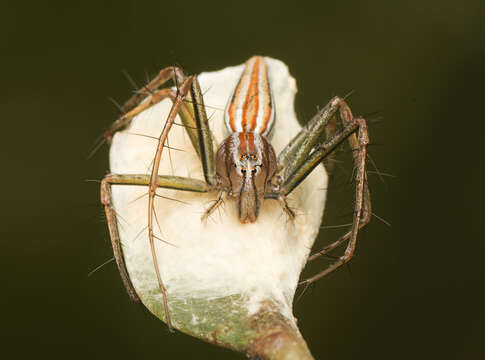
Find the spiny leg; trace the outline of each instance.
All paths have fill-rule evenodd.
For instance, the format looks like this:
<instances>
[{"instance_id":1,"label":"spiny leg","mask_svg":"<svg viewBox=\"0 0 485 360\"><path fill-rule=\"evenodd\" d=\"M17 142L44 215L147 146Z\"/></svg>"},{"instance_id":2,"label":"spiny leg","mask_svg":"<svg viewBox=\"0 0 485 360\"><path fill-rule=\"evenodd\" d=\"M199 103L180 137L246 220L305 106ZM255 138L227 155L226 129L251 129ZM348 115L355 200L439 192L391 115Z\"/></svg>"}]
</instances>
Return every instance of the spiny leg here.
<instances>
[{"instance_id":1,"label":"spiny leg","mask_svg":"<svg viewBox=\"0 0 485 360\"><path fill-rule=\"evenodd\" d=\"M343 99L335 96L325 108L320 111L321 117L317 122L314 117L309 130L302 129L302 132L309 131L311 135L306 137L300 144L300 148L287 152L286 160L288 165L284 170L284 175L280 180L281 184L279 192L280 195L287 195L293 191L323 159L328 157L340 143L347 139L353 151L358 150L359 146L358 140L354 133L361 127L365 127L365 120L361 118L354 119L350 109ZM344 127L324 142L320 143L320 137L328 123L332 120L337 109ZM356 164L357 158L357 154L353 152L354 163ZM291 152L294 156L290 156Z\"/></svg>"},{"instance_id":2,"label":"spiny leg","mask_svg":"<svg viewBox=\"0 0 485 360\"><path fill-rule=\"evenodd\" d=\"M346 139L353 135L357 129L359 132L359 138L355 139L358 144L358 153L354 155L354 161L357 172L356 197L355 208L352 227L351 231L329 246L319 254L317 253L312 260L330 251L345 241L349 239L349 243L345 254L335 263L322 272L313 277L302 282L308 284L317 280L334 270L346 262L352 257L355 246L358 230L370 221L370 195L368 189L365 168L366 150L368 142L367 128L364 119L358 118L349 121L344 121L348 124L330 139L328 140L312 153L299 170L294 173L294 177L290 177L282 189L283 193L288 193L296 187L319 163L341 143ZM351 140L349 142L353 143L355 141Z\"/></svg>"},{"instance_id":3,"label":"spiny leg","mask_svg":"<svg viewBox=\"0 0 485 360\"><path fill-rule=\"evenodd\" d=\"M210 130L202 93L197 77L192 77L195 79L190 82L190 92L185 91L183 97L185 101L181 104L177 106L178 110L178 114L201 161L206 182L211 185L215 185L215 166L213 156L214 152L212 140L213 136ZM132 97L121 106L122 116L118 119L106 130L104 135L107 142L110 142L115 132L129 125L134 117L149 108L157 104L168 97L175 102L180 92L179 85L185 83L187 79L183 72L180 68L171 66L160 70L159 74L143 87L136 92ZM167 88L155 91L161 86L171 79L175 83L176 89ZM149 100L139 103L149 96Z\"/></svg>"},{"instance_id":4,"label":"spiny leg","mask_svg":"<svg viewBox=\"0 0 485 360\"><path fill-rule=\"evenodd\" d=\"M369 223L371 218L371 203L367 180L367 174L363 186L362 215L360 221L359 230ZM328 245L321 250L309 257L308 261L312 261L327 254L350 238L353 232L351 228L351 230L332 243ZM348 140L353 156L355 169L358 169L359 159L359 153L358 152L360 147L359 140L353 132L348 138ZM353 123L353 115L348 105L341 99L342 105L340 108L340 117L344 125ZM327 132L327 136L332 135Z\"/></svg>"},{"instance_id":5,"label":"spiny leg","mask_svg":"<svg viewBox=\"0 0 485 360\"><path fill-rule=\"evenodd\" d=\"M105 132L104 135L107 141L110 142L114 133L129 125L133 117L138 113L144 110L144 109L134 113L132 111L139 106L139 103L148 96L154 94L157 89L169 80L172 79L177 85L182 83L186 78L181 69L177 67L168 67L161 70L158 75L142 88L137 91L134 95L121 106L121 108L123 115L112 124L108 128ZM167 91L171 89L162 89ZM155 102L149 106L155 105ZM161 98L158 102L162 100Z\"/></svg>"},{"instance_id":6,"label":"spiny leg","mask_svg":"<svg viewBox=\"0 0 485 360\"><path fill-rule=\"evenodd\" d=\"M172 326L169 314L165 288L162 281L155 252L153 228L154 202L157 186L162 186L158 172L161 156L170 129L174 122L176 115L179 115L195 149L201 161L206 182L204 183L194 179L171 177L165 177L164 181L169 183L164 187L181 189L181 185L190 191L207 191L215 185L215 168L213 159L212 136L209 127L199 83L196 77L185 78L180 69L168 68L161 71L159 76L153 80L143 89L139 91L123 106L123 110L129 111L115 122L107 131L108 139L116 131L129 124L133 117L168 97L172 100L173 105L158 141L158 145L153 164L152 172L148 183L146 175L129 175L116 181L129 184L142 184L149 185L148 200L148 232L154 265L161 292L162 292L167 324L170 330ZM118 233L110 230L116 259L122 277L131 298L138 299L127 273L122 257ZM152 92L172 77L181 81L181 86L177 90L164 89ZM116 229L114 209L110 206L105 206L110 224L110 229ZM151 93L150 99L135 107L137 103ZM103 191L110 197L110 189ZM110 180L114 180L111 175Z\"/></svg>"},{"instance_id":7,"label":"spiny leg","mask_svg":"<svg viewBox=\"0 0 485 360\"><path fill-rule=\"evenodd\" d=\"M155 247L153 228L154 202L158 185L157 180L162 152L170 130L178 113L180 108L183 103L193 81L195 77L188 77L182 84L178 92L169 114L162 130L155 155L149 186L148 197L148 234L154 267L159 285L163 298L163 302L165 313L165 319L168 327L171 331L173 327L170 318L166 290L162 280L158 264Z\"/></svg>"},{"instance_id":8,"label":"spiny leg","mask_svg":"<svg viewBox=\"0 0 485 360\"><path fill-rule=\"evenodd\" d=\"M158 74L144 86L140 89L129 99L123 104L122 109L123 112L127 112L138 104L143 99L165 83L170 80L173 80L176 85L183 83L186 78L185 74L183 72L180 68L174 66L170 66L160 70Z\"/></svg>"},{"instance_id":9,"label":"spiny leg","mask_svg":"<svg viewBox=\"0 0 485 360\"><path fill-rule=\"evenodd\" d=\"M364 184L363 194L362 215L359 224L359 230L361 229L370 222L372 214L371 211L371 207L370 194L368 189L367 178ZM308 259L308 261L312 261L316 259L329 253L350 238L352 234L352 228L351 230L332 243L326 246L319 251L311 255Z\"/></svg>"},{"instance_id":10,"label":"spiny leg","mask_svg":"<svg viewBox=\"0 0 485 360\"><path fill-rule=\"evenodd\" d=\"M324 132L328 135L335 129L336 120L335 114L343 101L340 97L335 97L312 118L288 144L279 154L277 160L278 164L277 185L275 188L277 194L266 194L266 198L271 198L278 199L282 205L283 210L288 214L290 218L295 217L293 213L288 207L286 203L286 195L293 190L293 188L285 193L283 193L281 185L287 183L290 178L298 178L294 173L300 168L314 148L320 142Z\"/></svg>"},{"instance_id":11,"label":"spiny leg","mask_svg":"<svg viewBox=\"0 0 485 360\"><path fill-rule=\"evenodd\" d=\"M224 202L224 199L223 198L225 193L224 191L220 191L217 198L213 204L211 204L211 206L204 211L204 213L201 218L201 221L206 221L209 216Z\"/></svg>"},{"instance_id":12,"label":"spiny leg","mask_svg":"<svg viewBox=\"0 0 485 360\"><path fill-rule=\"evenodd\" d=\"M358 118L360 123L358 133L358 152L354 157L357 169L356 180L356 196L352 227L350 232L326 248L337 246L348 238L348 243L344 254L338 260L316 275L301 282L303 284L310 284L318 280L349 261L352 257L354 253L359 229L368 223L371 215L370 210L370 201L369 192L367 186L367 176L365 170L365 166L367 150L367 146L369 142L366 125L364 119ZM321 253L327 253L329 250Z\"/></svg>"},{"instance_id":13,"label":"spiny leg","mask_svg":"<svg viewBox=\"0 0 485 360\"><path fill-rule=\"evenodd\" d=\"M138 302L139 298L134 288L127 271L122 252L116 217L116 213L113 206L111 190L109 175L103 179L101 185L101 202L104 207L108 225L114 257L124 285L129 296L132 301Z\"/></svg>"},{"instance_id":14,"label":"spiny leg","mask_svg":"<svg viewBox=\"0 0 485 360\"><path fill-rule=\"evenodd\" d=\"M212 139L213 137L209 125L202 94L197 77L193 77L194 79L190 85L190 92L183 95L184 101L178 107L178 114L195 150L201 161L206 182L210 185L215 185L215 174L214 153ZM129 111L116 121L112 125L107 131L107 138L111 137L113 133L123 127L128 125L135 116L160 102L168 97L174 104L181 89L163 89L156 92L152 92L150 98ZM152 87L160 84L153 79L146 87Z\"/></svg>"},{"instance_id":15,"label":"spiny leg","mask_svg":"<svg viewBox=\"0 0 485 360\"><path fill-rule=\"evenodd\" d=\"M278 199L283 210L287 215L290 220L293 220L295 217L295 213L289 206L286 199L286 196L280 196Z\"/></svg>"},{"instance_id":16,"label":"spiny leg","mask_svg":"<svg viewBox=\"0 0 485 360\"><path fill-rule=\"evenodd\" d=\"M127 272L122 253L116 219L116 213L113 207L110 184L116 183L112 175L107 175L103 180L101 186L101 201L104 206L110 234L114 255L122 280L130 298L134 301L140 301L132 284ZM129 123L134 116L164 99L170 95L174 96L171 89L164 89L153 94L150 100L134 108L130 108L138 102L140 97L146 97L139 92L130 98L121 109L125 111L129 112L113 123L105 133L106 139L111 139L113 133ZM136 179L132 179L130 175L130 178L124 178L126 184L136 184ZM168 68L161 71L161 73L168 73ZM151 92L152 90L148 87Z\"/></svg>"},{"instance_id":17,"label":"spiny leg","mask_svg":"<svg viewBox=\"0 0 485 360\"><path fill-rule=\"evenodd\" d=\"M290 143L283 152L282 163L286 164L291 169L285 171L283 179L284 183L279 190L279 196L286 196L305 179L312 170L326 157L332 154L336 147L347 138L353 152L354 164L357 170L356 205L352 228L348 233L316 254L311 256L309 260L313 260L320 256L329 252L347 240L349 240L346 252L340 260L321 273L310 279L303 281L309 284L324 276L352 258L358 231L370 221L371 212L370 197L365 169L366 150L368 142L367 126L364 119L360 118L354 119L350 109L343 99L335 97ZM334 125L335 113L338 109L344 128L332 136ZM328 140L321 144L317 144L324 128L327 133ZM358 129L358 139L355 134ZM302 139L301 133L305 135Z\"/></svg>"},{"instance_id":18,"label":"spiny leg","mask_svg":"<svg viewBox=\"0 0 485 360\"><path fill-rule=\"evenodd\" d=\"M189 125L186 129L201 161L205 180L208 186L212 188L217 188L215 171L214 152L212 139L213 137L209 125L204 103L202 92L197 77L195 77L190 87L190 99L193 105L192 110L192 116L188 116L185 121L181 115L184 124ZM215 203L210 206L206 211L200 220L205 221L210 214L223 202L223 193L219 192L218 198ZM195 127L189 126L193 123ZM196 133L192 132L195 128Z\"/></svg>"},{"instance_id":19,"label":"spiny leg","mask_svg":"<svg viewBox=\"0 0 485 360\"><path fill-rule=\"evenodd\" d=\"M111 190L111 185L132 185L149 186L151 179L151 175L143 174L133 174L127 175L107 174L101 183L101 201L104 206L107 219L114 256L125 287L130 297L134 301L139 301L139 298L128 275L122 252L115 210L113 206ZM176 176L157 176L157 186L162 188L173 189L184 191L199 192L204 193L210 190L206 183L200 180Z\"/></svg>"},{"instance_id":20,"label":"spiny leg","mask_svg":"<svg viewBox=\"0 0 485 360\"><path fill-rule=\"evenodd\" d=\"M331 101L312 118L278 155L278 170L282 172L283 182L297 169L298 169L308 156L311 151L321 140L323 132L328 129L329 122L333 123L334 116L343 101L340 97L334 97Z\"/></svg>"},{"instance_id":21,"label":"spiny leg","mask_svg":"<svg viewBox=\"0 0 485 360\"><path fill-rule=\"evenodd\" d=\"M328 182L330 182L333 176L333 172L335 165L335 160L334 162L335 155L334 151L333 153L328 154L324 161L324 166L326 171L329 178ZM325 132L326 136L325 139L328 139L332 137L335 133L337 129L337 117L335 114L330 120L325 127Z\"/></svg>"},{"instance_id":22,"label":"spiny leg","mask_svg":"<svg viewBox=\"0 0 485 360\"><path fill-rule=\"evenodd\" d=\"M213 148L212 137L205 108L203 97L197 77L195 76L190 87L190 96L193 106L193 118L197 132L197 138L198 142L197 144L193 143L194 147L198 151L202 164L204 176L206 183L211 186L215 186L216 182L215 173L214 150ZM189 123L189 122L188 119L184 122Z\"/></svg>"}]
</instances>

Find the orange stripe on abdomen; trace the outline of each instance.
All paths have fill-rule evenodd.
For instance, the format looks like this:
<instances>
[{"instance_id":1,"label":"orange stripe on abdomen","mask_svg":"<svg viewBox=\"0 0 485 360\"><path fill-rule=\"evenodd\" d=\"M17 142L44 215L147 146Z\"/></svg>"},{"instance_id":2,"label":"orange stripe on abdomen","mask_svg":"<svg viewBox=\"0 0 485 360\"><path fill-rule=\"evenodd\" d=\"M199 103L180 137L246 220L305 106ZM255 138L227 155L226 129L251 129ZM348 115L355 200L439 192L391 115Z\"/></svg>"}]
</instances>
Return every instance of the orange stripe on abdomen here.
<instances>
[{"instance_id":1,"label":"orange stripe on abdomen","mask_svg":"<svg viewBox=\"0 0 485 360\"><path fill-rule=\"evenodd\" d=\"M243 107L242 118L242 128L246 131L253 131L256 127L256 120L258 112L259 98L259 74L260 58L256 56L254 62L252 69L249 80L250 81L249 86L244 103Z\"/></svg>"},{"instance_id":2,"label":"orange stripe on abdomen","mask_svg":"<svg viewBox=\"0 0 485 360\"><path fill-rule=\"evenodd\" d=\"M254 56L247 61L238 83L226 107L225 116L226 125L231 132L256 132L265 134L269 131L274 119L274 112L267 71L267 66L262 56Z\"/></svg>"}]
</instances>

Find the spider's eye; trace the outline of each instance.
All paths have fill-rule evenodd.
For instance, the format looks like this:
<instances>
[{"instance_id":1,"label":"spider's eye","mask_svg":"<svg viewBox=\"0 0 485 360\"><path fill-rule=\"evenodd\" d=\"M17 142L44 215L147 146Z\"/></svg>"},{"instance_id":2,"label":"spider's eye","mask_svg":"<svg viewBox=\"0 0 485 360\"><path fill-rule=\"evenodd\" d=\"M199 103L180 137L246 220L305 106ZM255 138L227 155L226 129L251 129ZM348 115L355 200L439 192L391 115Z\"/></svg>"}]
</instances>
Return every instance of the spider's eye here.
<instances>
[{"instance_id":1,"label":"spider's eye","mask_svg":"<svg viewBox=\"0 0 485 360\"><path fill-rule=\"evenodd\" d=\"M252 174L256 174L257 173L257 169L252 169L251 172Z\"/></svg>"},{"instance_id":2,"label":"spider's eye","mask_svg":"<svg viewBox=\"0 0 485 360\"><path fill-rule=\"evenodd\" d=\"M246 169L241 169L241 173L244 174L246 174Z\"/></svg>"}]
</instances>

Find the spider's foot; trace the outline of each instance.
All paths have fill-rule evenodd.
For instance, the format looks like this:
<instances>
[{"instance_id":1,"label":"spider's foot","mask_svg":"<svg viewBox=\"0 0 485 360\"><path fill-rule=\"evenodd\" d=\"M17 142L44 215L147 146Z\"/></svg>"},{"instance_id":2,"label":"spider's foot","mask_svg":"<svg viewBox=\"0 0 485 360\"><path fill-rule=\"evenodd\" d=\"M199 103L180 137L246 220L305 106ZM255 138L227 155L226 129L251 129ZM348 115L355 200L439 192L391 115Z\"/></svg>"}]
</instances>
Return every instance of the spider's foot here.
<instances>
[{"instance_id":1,"label":"spider's foot","mask_svg":"<svg viewBox=\"0 0 485 360\"><path fill-rule=\"evenodd\" d=\"M293 210L289 207L285 197L284 198L283 196L278 199L281 205L283 210L288 217L290 221L293 221L295 218L295 214Z\"/></svg>"}]
</instances>

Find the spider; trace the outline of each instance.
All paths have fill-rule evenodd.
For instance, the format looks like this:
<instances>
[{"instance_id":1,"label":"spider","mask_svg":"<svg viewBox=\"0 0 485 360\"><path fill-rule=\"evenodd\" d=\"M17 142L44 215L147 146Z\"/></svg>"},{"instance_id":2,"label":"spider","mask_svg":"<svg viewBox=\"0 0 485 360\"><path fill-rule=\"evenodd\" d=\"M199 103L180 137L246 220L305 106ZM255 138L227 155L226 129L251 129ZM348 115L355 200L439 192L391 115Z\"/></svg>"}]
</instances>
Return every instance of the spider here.
<instances>
[{"instance_id":1,"label":"spider","mask_svg":"<svg viewBox=\"0 0 485 360\"><path fill-rule=\"evenodd\" d=\"M165 286L160 273L154 242L158 238L154 233L154 217L157 222L154 206L157 188L163 188L202 193L218 193L217 199L202 215L202 222L219 207L225 198L236 203L238 220L243 224L257 223L263 201L278 201L284 213L292 220L296 216L287 203L286 198L314 169L342 143L347 139L353 154L355 170L355 205L351 229L334 242L309 257L310 261L328 253L347 240L347 246L343 255L321 272L300 283L311 284L349 261L354 253L358 231L370 221L371 215L370 195L367 182L366 165L367 146L369 141L365 118L354 116L344 99L336 96L306 124L277 156L270 141L273 127L278 126L267 63L263 56L253 56L247 61L237 84L228 99L223 116L228 135L214 151L214 138L210 128L202 93L197 76L186 76L179 67L166 67L145 86L136 92L121 108L123 115L105 131L105 139L110 143L114 134L128 126L135 116L168 98L173 104L157 142L151 174L108 174L101 182L101 201L105 209L115 259L124 284L131 299L135 301L139 299L128 274L122 253L116 215L112 199L111 185L142 185L148 187L148 206L147 227L153 263L159 287L162 294L166 323L172 329ZM178 176L159 175L160 161L164 148L170 148L167 137L178 115L201 163L204 180ZM177 85L173 88L161 88L170 79ZM337 118L342 123L337 129Z\"/></svg>"}]
</instances>

